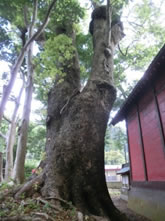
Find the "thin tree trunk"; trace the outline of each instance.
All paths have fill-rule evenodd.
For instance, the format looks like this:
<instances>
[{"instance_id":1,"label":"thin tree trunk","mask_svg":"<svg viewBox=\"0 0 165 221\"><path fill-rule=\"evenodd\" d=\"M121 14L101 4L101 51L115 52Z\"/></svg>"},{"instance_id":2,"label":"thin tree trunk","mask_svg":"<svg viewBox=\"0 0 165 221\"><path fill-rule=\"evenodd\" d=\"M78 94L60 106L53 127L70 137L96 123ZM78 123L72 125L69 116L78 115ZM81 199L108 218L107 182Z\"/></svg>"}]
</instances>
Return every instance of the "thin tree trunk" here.
<instances>
[{"instance_id":1,"label":"thin tree trunk","mask_svg":"<svg viewBox=\"0 0 165 221\"><path fill-rule=\"evenodd\" d=\"M29 46L28 50L26 62L27 62L27 73L28 77L25 97L23 113L22 120L20 128L20 133L19 135L17 149L13 175L14 180L18 183L23 183L24 179L24 168L26 153L27 140L29 123L30 114L31 110L31 106L33 90L33 83L34 69L32 61L33 57L33 41ZM35 0L35 4L32 19L32 21L28 31L28 37L30 40L33 35L35 22L37 18L37 12L38 0Z\"/></svg>"},{"instance_id":2,"label":"thin tree trunk","mask_svg":"<svg viewBox=\"0 0 165 221\"><path fill-rule=\"evenodd\" d=\"M16 79L17 74L19 71L25 56L25 54L29 46L32 42L39 37L39 36L43 31L47 25L49 21L50 14L57 0L53 0L50 5L49 7L43 23L38 30L38 31L31 36L22 49L11 71L11 76L8 84L3 93L0 105L0 125L1 123L4 112L5 107L12 89Z\"/></svg>"},{"instance_id":3,"label":"thin tree trunk","mask_svg":"<svg viewBox=\"0 0 165 221\"><path fill-rule=\"evenodd\" d=\"M5 180L8 181L12 177L13 167L13 148L15 143L16 135L17 119L16 121L17 114L20 104L20 102L22 94L24 87L24 82L23 85L20 90L19 94L16 101L15 102L15 108L12 117L11 124L9 130L7 141L6 152L6 157L5 174Z\"/></svg>"},{"instance_id":4,"label":"thin tree trunk","mask_svg":"<svg viewBox=\"0 0 165 221\"><path fill-rule=\"evenodd\" d=\"M33 69L34 68L30 69L30 75L28 78L28 86L26 87L25 94L25 98L23 112L21 123L19 131L18 142L17 146L16 157L14 165L13 176L14 180L18 183L22 183L24 180L24 166L26 153L27 139L28 130L30 113L31 111L31 107L33 88L33 76L34 72ZM31 53L29 48L28 56L28 58L30 53Z\"/></svg>"},{"instance_id":5,"label":"thin tree trunk","mask_svg":"<svg viewBox=\"0 0 165 221\"><path fill-rule=\"evenodd\" d=\"M3 154L4 153L0 152L0 184L3 180Z\"/></svg>"}]
</instances>

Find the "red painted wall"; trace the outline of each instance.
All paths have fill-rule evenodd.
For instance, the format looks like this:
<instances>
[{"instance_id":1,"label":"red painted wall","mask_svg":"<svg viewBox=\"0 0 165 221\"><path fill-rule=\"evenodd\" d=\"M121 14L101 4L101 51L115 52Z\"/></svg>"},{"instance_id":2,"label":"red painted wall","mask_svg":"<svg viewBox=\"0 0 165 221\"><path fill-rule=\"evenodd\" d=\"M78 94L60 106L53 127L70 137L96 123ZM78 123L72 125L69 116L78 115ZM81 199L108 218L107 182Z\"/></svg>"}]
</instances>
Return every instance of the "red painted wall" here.
<instances>
[{"instance_id":1,"label":"red painted wall","mask_svg":"<svg viewBox=\"0 0 165 221\"><path fill-rule=\"evenodd\" d=\"M157 95L158 99L158 102L161 116L162 124L163 122L164 135L165 137L165 89L163 90Z\"/></svg>"},{"instance_id":2,"label":"red painted wall","mask_svg":"<svg viewBox=\"0 0 165 221\"><path fill-rule=\"evenodd\" d=\"M156 110L156 106L153 93L151 90L147 93L146 93L144 97L140 100L139 104L140 116L142 132L143 137L144 149L148 178L149 181L165 181L165 156L163 150L163 145L160 131L160 127L158 118L158 114Z\"/></svg>"},{"instance_id":3,"label":"red painted wall","mask_svg":"<svg viewBox=\"0 0 165 221\"><path fill-rule=\"evenodd\" d=\"M160 111L161 118L163 126L164 132L164 137L165 135L165 74L162 73L162 74L158 80L157 79L156 86L156 90L158 102Z\"/></svg>"},{"instance_id":4,"label":"red painted wall","mask_svg":"<svg viewBox=\"0 0 165 221\"><path fill-rule=\"evenodd\" d=\"M130 112L130 113L127 119L128 125L128 135L130 150L130 157L132 173L132 180L135 181L143 181L145 180L144 167L142 153L140 138L139 129L137 112L135 108Z\"/></svg>"},{"instance_id":5,"label":"red painted wall","mask_svg":"<svg viewBox=\"0 0 165 221\"><path fill-rule=\"evenodd\" d=\"M155 87L157 92L157 93L162 90L165 86L165 73L161 72L163 73L160 73L159 78L156 79Z\"/></svg>"},{"instance_id":6,"label":"red painted wall","mask_svg":"<svg viewBox=\"0 0 165 221\"><path fill-rule=\"evenodd\" d=\"M144 158L145 159L148 181L165 181L165 149L164 144L162 138L158 112L157 111L156 104L153 92L153 88L148 88L144 95L138 103L139 109L139 113L141 126L142 138L143 136ZM132 172L132 181L144 181L145 178L142 147L141 145L137 111L135 106L133 110L129 113L127 117L128 129L128 136L130 148L130 153ZM163 129L164 137L165 135L165 74L162 73L160 78L156 80L155 86L156 90L156 95L160 112Z\"/></svg>"}]
</instances>

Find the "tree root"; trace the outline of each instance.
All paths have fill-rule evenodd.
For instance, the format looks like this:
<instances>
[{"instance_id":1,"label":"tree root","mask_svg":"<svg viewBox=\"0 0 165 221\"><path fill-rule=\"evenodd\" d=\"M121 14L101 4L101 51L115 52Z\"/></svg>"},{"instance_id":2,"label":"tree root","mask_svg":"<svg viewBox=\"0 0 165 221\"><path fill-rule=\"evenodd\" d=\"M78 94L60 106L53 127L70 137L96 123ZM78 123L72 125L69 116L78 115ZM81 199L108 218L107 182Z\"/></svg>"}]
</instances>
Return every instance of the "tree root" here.
<instances>
[{"instance_id":1,"label":"tree root","mask_svg":"<svg viewBox=\"0 0 165 221\"><path fill-rule=\"evenodd\" d=\"M39 197L36 199L36 200L44 204L49 204L49 206L59 212L63 211L62 210L62 209L58 207L43 199Z\"/></svg>"},{"instance_id":2,"label":"tree root","mask_svg":"<svg viewBox=\"0 0 165 221\"><path fill-rule=\"evenodd\" d=\"M31 220L31 217L28 216L24 217L18 216L15 216L11 217L3 218L2 221L27 221Z\"/></svg>"},{"instance_id":3,"label":"tree root","mask_svg":"<svg viewBox=\"0 0 165 221\"><path fill-rule=\"evenodd\" d=\"M67 207L68 205L68 209L73 209L74 206L70 203L65 200L61 199L63 198L55 197L48 197L44 199L48 200L52 200L50 199L56 200L66 205Z\"/></svg>"},{"instance_id":4,"label":"tree root","mask_svg":"<svg viewBox=\"0 0 165 221\"><path fill-rule=\"evenodd\" d=\"M43 177L43 173L41 173L41 174L37 176L23 185L16 193L14 197L16 198L14 199L18 199L20 198L22 194L31 195L38 190L44 181Z\"/></svg>"},{"instance_id":5,"label":"tree root","mask_svg":"<svg viewBox=\"0 0 165 221\"><path fill-rule=\"evenodd\" d=\"M41 213L37 212L32 214L35 214L33 215L39 216L40 218L36 218L32 219L35 221L38 221L36 220L40 221L42 220L40 219L41 218L44 218L44 220L48 220L55 221L55 219L49 215L45 213Z\"/></svg>"},{"instance_id":6,"label":"tree root","mask_svg":"<svg viewBox=\"0 0 165 221\"><path fill-rule=\"evenodd\" d=\"M94 221L108 221L110 220L104 217L96 216L93 215L93 216L90 217L94 219Z\"/></svg>"}]
</instances>

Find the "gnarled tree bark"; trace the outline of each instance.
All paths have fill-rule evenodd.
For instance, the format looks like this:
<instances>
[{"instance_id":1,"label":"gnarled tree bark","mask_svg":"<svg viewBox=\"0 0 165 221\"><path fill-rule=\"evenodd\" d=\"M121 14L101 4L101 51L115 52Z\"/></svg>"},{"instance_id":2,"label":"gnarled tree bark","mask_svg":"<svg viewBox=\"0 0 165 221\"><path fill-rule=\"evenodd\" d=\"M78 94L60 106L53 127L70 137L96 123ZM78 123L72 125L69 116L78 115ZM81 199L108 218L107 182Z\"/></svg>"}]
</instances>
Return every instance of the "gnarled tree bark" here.
<instances>
[{"instance_id":1,"label":"gnarled tree bark","mask_svg":"<svg viewBox=\"0 0 165 221\"><path fill-rule=\"evenodd\" d=\"M79 68L78 58L76 52L71 62L72 66L65 68L66 75L62 83L56 82L49 94L48 103L47 141L46 146L47 159L46 162L44 182L45 182L42 192L44 196L58 197L67 201L71 201L78 209L84 213L107 217L113 220L124 220L119 212L115 207L109 195L106 184L104 172L104 139L107 123L109 118L109 114L116 97L116 91L113 82L113 57L114 47L122 37L122 32L121 27L117 24L108 29L111 33L111 42L107 43L106 11L104 7L102 14L97 15L98 7L93 11L92 29L94 48L94 53L91 76L82 92L78 92L80 83Z\"/></svg>"}]
</instances>

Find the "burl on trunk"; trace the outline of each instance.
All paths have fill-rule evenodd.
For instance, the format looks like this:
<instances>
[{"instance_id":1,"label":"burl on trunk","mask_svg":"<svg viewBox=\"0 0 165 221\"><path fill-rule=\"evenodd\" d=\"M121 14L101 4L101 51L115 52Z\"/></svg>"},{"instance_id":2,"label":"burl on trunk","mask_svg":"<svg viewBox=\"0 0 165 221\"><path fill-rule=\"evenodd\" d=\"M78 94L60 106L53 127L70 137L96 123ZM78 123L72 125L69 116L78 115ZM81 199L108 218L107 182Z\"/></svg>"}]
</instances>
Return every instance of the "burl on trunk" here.
<instances>
[{"instance_id":1,"label":"burl on trunk","mask_svg":"<svg viewBox=\"0 0 165 221\"><path fill-rule=\"evenodd\" d=\"M118 23L109 28L111 35L109 45L107 45L106 38L107 25L106 20L106 7L101 7L94 10L90 27L90 31L93 37L94 52L91 75L88 80L87 84L80 93L80 72L77 53L73 56L70 67L65 68L66 75L61 83L59 80L60 76L57 77L55 84L49 94L48 103L47 135L46 150L47 157L45 170L44 185L42 192L45 196L59 197L67 201L71 201L78 209L84 213L108 217L112 220L120 220L120 214L113 204L108 192L105 180L104 169L104 138L109 115L116 96L116 91L113 84L113 59L114 47L122 37L122 29L120 24ZM74 45L74 32L66 30L67 34L73 38Z\"/></svg>"}]
</instances>

